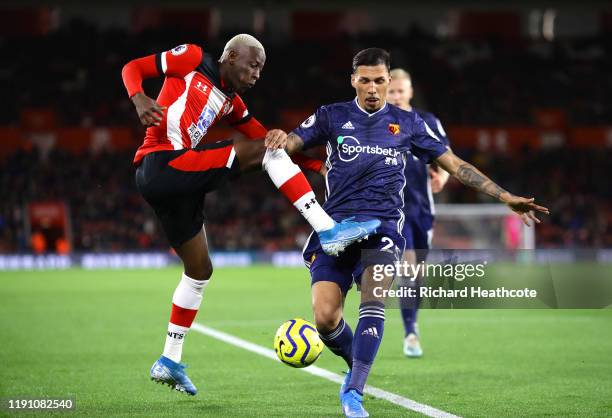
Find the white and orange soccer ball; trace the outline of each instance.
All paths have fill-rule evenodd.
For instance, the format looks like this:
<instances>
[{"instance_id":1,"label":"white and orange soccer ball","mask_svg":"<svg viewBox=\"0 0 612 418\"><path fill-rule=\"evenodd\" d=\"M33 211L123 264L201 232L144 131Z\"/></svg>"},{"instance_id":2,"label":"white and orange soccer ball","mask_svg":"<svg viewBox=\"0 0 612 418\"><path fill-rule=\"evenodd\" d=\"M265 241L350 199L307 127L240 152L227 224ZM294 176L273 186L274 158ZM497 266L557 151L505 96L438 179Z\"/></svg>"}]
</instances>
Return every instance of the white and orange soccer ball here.
<instances>
[{"instance_id":1,"label":"white and orange soccer ball","mask_svg":"<svg viewBox=\"0 0 612 418\"><path fill-rule=\"evenodd\" d=\"M321 354L324 346L314 325L308 321L300 318L295 318L285 322L278 328L274 340L274 349L279 359L284 363L292 367L299 368L307 367L315 362Z\"/></svg>"}]
</instances>

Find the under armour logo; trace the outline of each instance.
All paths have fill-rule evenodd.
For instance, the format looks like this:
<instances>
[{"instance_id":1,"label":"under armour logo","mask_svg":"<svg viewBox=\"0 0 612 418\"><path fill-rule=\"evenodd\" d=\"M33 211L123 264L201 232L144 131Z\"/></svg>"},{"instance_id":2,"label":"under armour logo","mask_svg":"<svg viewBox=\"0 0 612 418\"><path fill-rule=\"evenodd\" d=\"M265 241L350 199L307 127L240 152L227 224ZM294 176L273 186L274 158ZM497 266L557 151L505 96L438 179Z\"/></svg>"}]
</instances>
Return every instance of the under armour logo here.
<instances>
[{"instance_id":1,"label":"under armour logo","mask_svg":"<svg viewBox=\"0 0 612 418\"><path fill-rule=\"evenodd\" d=\"M310 207L316 204L316 200L313 198L305 204L305 207L307 210L311 208Z\"/></svg>"},{"instance_id":2,"label":"under armour logo","mask_svg":"<svg viewBox=\"0 0 612 418\"><path fill-rule=\"evenodd\" d=\"M200 81L199 80L195 86L195 88L204 93L206 93L208 86Z\"/></svg>"}]
</instances>

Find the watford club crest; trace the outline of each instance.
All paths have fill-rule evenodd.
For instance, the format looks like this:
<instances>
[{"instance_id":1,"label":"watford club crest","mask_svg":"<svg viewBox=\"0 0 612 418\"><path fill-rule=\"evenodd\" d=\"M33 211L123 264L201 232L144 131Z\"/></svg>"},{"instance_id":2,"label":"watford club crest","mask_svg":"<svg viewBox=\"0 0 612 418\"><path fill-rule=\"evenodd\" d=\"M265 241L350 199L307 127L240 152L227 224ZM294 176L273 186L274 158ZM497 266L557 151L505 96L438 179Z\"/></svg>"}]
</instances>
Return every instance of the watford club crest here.
<instances>
[{"instance_id":1,"label":"watford club crest","mask_svg":"<svg viewBox=\"0 0 612 418\"><path fill-rule=\"evenodd\" d=\"M388 130L394 135L398 135L400 132L400 125L398 124L389 124L388 126Z\"/></svg>"}]
</instances>

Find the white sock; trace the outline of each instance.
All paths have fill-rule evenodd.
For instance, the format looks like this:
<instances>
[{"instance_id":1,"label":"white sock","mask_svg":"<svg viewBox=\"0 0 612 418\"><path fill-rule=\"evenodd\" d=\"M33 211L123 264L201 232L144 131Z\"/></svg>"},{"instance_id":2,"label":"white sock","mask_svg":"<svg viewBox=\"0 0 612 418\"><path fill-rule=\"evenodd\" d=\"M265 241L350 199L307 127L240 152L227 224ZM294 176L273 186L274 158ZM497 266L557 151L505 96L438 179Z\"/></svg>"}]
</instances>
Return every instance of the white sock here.
<instances>
[{"instance_id":1,"label":"white sock","mask_svg":"<svg viewBox=\"0 0 612 418\"><path fill-rule=\"evenodd\" d=\"M274 150L268 149L265 154L262 164L263 168L268 174L275 185L292 203L316 232L318 232L330 229L334 226L335 222L323 209L319 204L311 187L299 167L295 164L284 150Z\"/></svg>"},{"instance_id":2,"label":"white sock","mask_svg":"<svg viewBox=\"0 0 612 418\"><path fill-rule=\"evenodd\" d=\"M292 203L316 232L318 232L330 229L334 226L335 222L324 210L319 204L315 196L314 192L311 191Z\"/></svg>"},{"instance_id":3,"label":"white sock","mask_svg":"<svg viewBox=\"0 0 612 418\"><path fill-rule=\"evenodd\" d=\"M163 355L168 358L177 363L181 361L184 338L189 328L180 326L170 323L169 322L168 329L166 339L163 352Z\"/></svg>"},{"instance_id":4,"label":"white sock","mask_svg":"<svg viewBox=\"0 0 612 418\"><path fill-rule=\"evenodd\" d=\"M203 293L210 280L201 281L192 279L183 273L182 278L173 294L171 319L169 323L166 339L163 352L164 356L178 363L181 359L184 339L186 334L190 327L201 304Z\"/></svg>"}]
</instances>

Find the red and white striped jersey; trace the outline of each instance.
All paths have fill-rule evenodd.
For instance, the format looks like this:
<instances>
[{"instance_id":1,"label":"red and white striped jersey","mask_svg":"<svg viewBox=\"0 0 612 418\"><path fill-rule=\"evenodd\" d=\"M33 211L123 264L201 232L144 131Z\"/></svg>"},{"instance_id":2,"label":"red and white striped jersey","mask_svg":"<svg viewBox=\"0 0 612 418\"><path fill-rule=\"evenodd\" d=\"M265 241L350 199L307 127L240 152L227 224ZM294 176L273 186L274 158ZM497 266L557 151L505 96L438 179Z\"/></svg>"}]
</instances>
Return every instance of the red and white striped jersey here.
<instances>
[{"instance_id":1,"label":"red and white striped jersey","mask_svg":"<svg viewBox=\"0 0 612 418\"><path fill-rule=\"evenodd\" d=\"M204 52L198 45L184 44L167 51L132 61L124 67L123 77L130 96L142 91L141 82L146 76L165 75L164 84L157 98L157 103L167 107L160 125L147 128L144 142L136 152L134 163L138 164L145 155L152 152L164 150L177 150L187 148L195 148L206 134L209 128L224 117L228 117L230 124L249 138L259 138L265 136L267 131L257 120L252 117L239 95L228 91L220 77L218 65L211 55Z\"/></svg>"}]
</instances>

